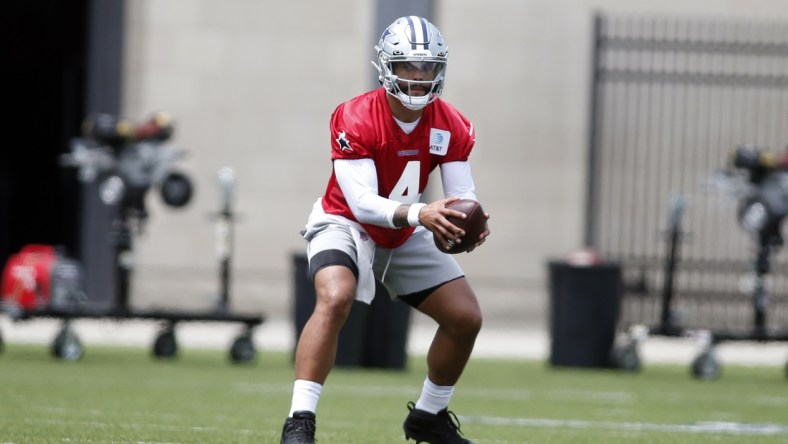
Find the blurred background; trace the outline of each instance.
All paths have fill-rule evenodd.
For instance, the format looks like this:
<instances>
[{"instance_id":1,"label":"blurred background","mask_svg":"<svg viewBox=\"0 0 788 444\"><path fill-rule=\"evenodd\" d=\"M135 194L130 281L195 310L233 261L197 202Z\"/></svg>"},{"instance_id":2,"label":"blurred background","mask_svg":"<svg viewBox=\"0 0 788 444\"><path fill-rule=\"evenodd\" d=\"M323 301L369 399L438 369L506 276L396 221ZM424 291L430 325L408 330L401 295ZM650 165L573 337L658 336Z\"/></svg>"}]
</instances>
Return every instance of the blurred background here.
<instances>
[{"instance_id":1,"label":"blurred background","mask_svg":"<svg viewBox=\"0 0 788 444\"><path fill-rule=\"evenodd\" d=\"M77 180L77 171L58 165L85 117L101 111L141 122L157 110L166 110L174 120L174 134L168 142L188 153L178 167L192 178L195 191L189 204L174 210L152 192L146 201L150 216L135 245L135 267L129 297L132 307L213 307L219 285L215 215L223 204L217 174L222 167L232 167L236 178L231 307L287 322L293 318L293 257L306 247L298 233L330 174L328 119L337 104L376 86L373 47L386 24L409 11L427 16L442 30L451 51L444 96L474 123L478 141L471 159L480 200L490 215L491 236L483 249L458 257L482 304L488 329L544 331L548 326L549 284L548 262L590 245L607 260L624 263L625 284L632 294L659 295L664 278L670 205L677 195L689 196L687 231L693 232L686 257L707 264L701 277L683 270L680 281L697 290L722 275L745 307L751 304L739 294L740 278L751 272L752 243L737 225L735 203L727 197L706 197L704 188L737 145L748 143L781 151L788 145L788 11L783 1L659 0L406 1L397 3L369 0L301 1L209 0L80 0L68 2L11 2L5 15L6 66L11 104L5 134L11 137L0 156L0 264L27 243L60 244L84 264L88 296L113 292L113 273L106 241L112 217L95 200L96 188ZM659 318L656 298L645 312L628 312L631 320L650 321ZM777 281L775 301L785 304L785 280ZM773 322L785 325L784 304ZM747 311L738 326L752 324Z\"/></svg>"}]
</instances>

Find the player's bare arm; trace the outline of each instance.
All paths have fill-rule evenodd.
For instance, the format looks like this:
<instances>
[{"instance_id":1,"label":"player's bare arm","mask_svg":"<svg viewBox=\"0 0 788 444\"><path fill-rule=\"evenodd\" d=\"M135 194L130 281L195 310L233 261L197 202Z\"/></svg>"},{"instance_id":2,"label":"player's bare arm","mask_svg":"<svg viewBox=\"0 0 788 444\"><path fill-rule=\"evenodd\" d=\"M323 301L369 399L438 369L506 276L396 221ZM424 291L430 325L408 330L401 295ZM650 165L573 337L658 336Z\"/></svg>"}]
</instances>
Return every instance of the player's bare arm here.
<instances>
[{"instance_id":1,"label":"player's bare arm","mask_svg":"<svg viewBox=\"0 0 788 444\"><path fill-rule=\"evenodd\" d=\"M395 227L400 228L409 226L408 220L407 218L410 207L410 205L402 204L396 208L392 220Z\"/></svg>"}]
</instances>

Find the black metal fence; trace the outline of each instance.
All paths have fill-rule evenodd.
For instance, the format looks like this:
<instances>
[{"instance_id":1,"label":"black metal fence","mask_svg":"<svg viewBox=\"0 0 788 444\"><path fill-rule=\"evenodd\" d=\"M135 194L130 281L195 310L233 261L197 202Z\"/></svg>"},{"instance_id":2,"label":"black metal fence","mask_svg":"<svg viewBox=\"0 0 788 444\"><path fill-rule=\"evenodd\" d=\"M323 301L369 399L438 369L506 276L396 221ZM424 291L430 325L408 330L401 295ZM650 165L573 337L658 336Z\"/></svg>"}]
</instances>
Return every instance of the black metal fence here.
<instances>
[{"instance_id":1,"label":"black metal fence","mask_svg":"<svg viewBox=\"0 0 788 444\"><path fill-rule=\"evenodd\" d=\"M788 22L700 18L616 16L600 15L596 18L590 129L589 174L586 243L601 252L605 258L622 263L626 290L621 313L621 325L658 323L661 313L669 252L669 207L679 195L688 202L682 221L678 260L673 275L673 320L687 328L745 330L753 328L753 274L757 242L737 224L738 201L714 185L715 173L726 167L735 148L743 144L767 147L777 154L788 149ZM788 245L771 256L771 270L765 283L768 291L767 328L788 328Z\"/></svg>"}]
</instances>

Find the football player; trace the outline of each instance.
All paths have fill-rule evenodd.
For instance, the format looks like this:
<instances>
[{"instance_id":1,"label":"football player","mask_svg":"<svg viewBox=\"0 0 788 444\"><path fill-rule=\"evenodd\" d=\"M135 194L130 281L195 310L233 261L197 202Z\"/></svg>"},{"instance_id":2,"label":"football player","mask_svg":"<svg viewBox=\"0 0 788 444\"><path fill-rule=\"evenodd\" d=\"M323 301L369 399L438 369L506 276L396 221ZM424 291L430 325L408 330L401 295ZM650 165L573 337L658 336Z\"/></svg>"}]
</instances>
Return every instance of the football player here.
<instances>
[{"instance_id":1,"label":"football player","mask_svg":"<svg viewBox=\"0 0 788 444\"><path fill-rule=\"evenodd\" d=\"M382 34L375 48L377 56L374 62L382 86L338 105L330 118L330 139L333 168L325 193L314 204L304 231L310 270L317 296L316 306L300 336L295 355L295 380L290 412L283 427L281 444L315 443L316 411L322 387L335 361L338 335L355 299L370 303L375 293L375 280L382 282L390 294L437 321L437 329L427 356L428 370L420 397L407 405L409 410L403 426L406 438L434 444L472 442L462 437L456 416L447 409L456 385L467 363L482 324L482 315L475 295L454 257L437 249L433 236L444 249L459 241L464 232L446 219L451 216L464 218L464 214L444 207L457 199L478 199L468 160L476 139L473 126L458 110L440 98L446 75L448 48L439 30L423 17L409 16L396 19ZM429 204L419 202L434 168L439 168L445 197ZM490 232L488 227L468 250L480 246Z\"/></svg>"}]
</instances>

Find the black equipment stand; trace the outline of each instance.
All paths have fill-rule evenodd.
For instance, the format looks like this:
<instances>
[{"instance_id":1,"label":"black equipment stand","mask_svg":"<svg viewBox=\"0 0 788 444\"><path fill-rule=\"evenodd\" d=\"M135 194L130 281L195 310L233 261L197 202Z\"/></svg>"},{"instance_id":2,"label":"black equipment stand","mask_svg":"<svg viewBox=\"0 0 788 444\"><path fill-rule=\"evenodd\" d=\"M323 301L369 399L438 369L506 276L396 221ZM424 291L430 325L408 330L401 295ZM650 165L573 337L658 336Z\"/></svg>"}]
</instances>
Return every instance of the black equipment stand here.
<instances>
[{"instance_id":1,"label":"black equipment stand","mask_svg":"<svg viewBox=\"0 0 788 444\"><path fill-rule=\"evenodd\" d=\"M770 271L770 257L784 244L778 226L758 234L758 250L754 261L755 283L752 296L753 312L753 326L749 332L739 332L724 330L708 330L708 340L704 348L694 359L691 365L692 375L699 379L711 380L719 378L721 374L721 366L717 357L717 346L723 342L738 341L769 342L788 342L788 330L783 329L770 332L767 326L768 293L766 287L766 278ZM680 227L684 209L684 199L679 199L672 205L669 230L668 253L665 261L660 316L660 324L651 327L631 326L627 341L614 349L612 358L616 366L627 371L640 371L641 360L638 350L638 344L648 335L670 337L690 337L694 331L688 330L676 325L673 313L673 302L675 289L674 280L676 267L679 261L679 248L684 233ZM788 363L786 363L784 376L788 377Z\"/></svg>"},{"instance_id":2,"label":"black equipment stand","mask_svg":"<svg viewBox=\"0 0 788 444\"><path fill-rule=\"evenodd\" d=\"M63 307L48 306L40 309L6 309L13 318L22 320L40 317L63 318L63 325L52 344L52 355L65 360L76 360L82 357L83 348L72 326L72 320L83 318L138 319L161 320L164 324L153 345L153 355L159 358L171 358L177 354L175 327L177 323L191 321L240 323L244 328L233 342L229 352L231 361L241 363L254 361L256 352L252 339L253 329L264 322L264 316L233 313L229 310L230 288L230 261L232 250L232 231L235 220L231 202L234 189L234 175L230 167L220 170L219 182L223 192L223 201L217 222L222 225L220 261L220 294L215 310L196 312L165 310L132 310L129 305L129 292L133 264L131 260L135 231L140 231L148 215L144 202L147 191L154 185L158 185L165 203L176 208L185 205L191 197L191 183L187 176L169 168L170 163L179 158L179 153L162 143L172 135L172 125L165 114L157 114L149 121L137 126L133 132L125 131L132 126L123 124L116 116L102 115L85 121L91 125L82 125L87 138L73 140L72 153L61 160L64 166L76 166L80 168L80 180L87 182L103 180L102 184L116 185L116 200L102 202L112 206L115 214L109 236L113 254L115 276L114 307L107 309L85 303L85 298ZM0 351L2 351L2 339L0 335Z\"/></svg>"},{"instance_id":3,"label":"black equipment stand","mask_svg":"<svg viewBox=\"0 0 788 444\"><path fill-rule=\"evenodd\" d=\"M254 328L264 322L263 315L247 315L228 311L229 299L230 267L230 252L228 248L220 261L220 296L215 311L194 312L166 310L132 310L129 306L129 293L132 270L131 266L125 258L132 253L134 236L129 215L138 213L121 210L121 216L115 221L110 238L114 249L114 262L116 273L116 306L111 309L101 309L75 305L66 309L55 309L23 310L14 314L15 319L24 320L41 317L61 318L64 322L52 345L52 355L65 360L78 360L83 355L83 347L71 324L74 319L89 319L106 318L118 320L138 319L159 320L164 322L153 345L153 355L159 358L170 358L175 356L178 350L175 334L175 325L180 322L226 322L243 324L244 328L230 346L229 357L233 362L244 363L253 361L256 357L256 351L252 337ZM226 198L220 215L226 228L231 230L235 217Z\"/></svg>"}]
</instances>

